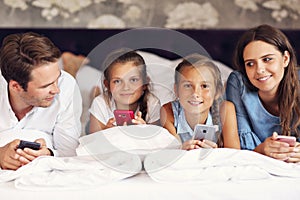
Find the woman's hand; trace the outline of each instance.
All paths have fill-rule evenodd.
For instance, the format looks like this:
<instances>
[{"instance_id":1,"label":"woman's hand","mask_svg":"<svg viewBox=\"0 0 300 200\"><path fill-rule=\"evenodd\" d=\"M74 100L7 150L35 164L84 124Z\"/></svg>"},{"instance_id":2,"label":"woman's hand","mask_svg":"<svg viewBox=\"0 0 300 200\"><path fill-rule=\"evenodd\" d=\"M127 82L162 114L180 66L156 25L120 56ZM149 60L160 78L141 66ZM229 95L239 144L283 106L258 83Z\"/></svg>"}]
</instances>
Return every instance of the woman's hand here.
<instances>
[{"instance_id":1,"label":"woman's hand","mask_svg":"<svg viewBox=\"0 0 300 200\"><path fill-rule=\"evenodd\" d=\"M293 154L292 152L287 160L284 161L291 163L289 162L296 163L300 162L300 143L298 142L296 142L296 144L293 150Z\"/></svg>"},{"instance_id":2,"label":"woman's hand","mask_svg":"<svg viewBox=\"0 0 300 200\"><path fill-rule=\"evenodd\" d=\"M285 161L289 162L293 162L300 159L299 150L299 146L297 147L290 147L288 143L277 141L278 134L275 131L272 136L268 138L256 148L254 150L265 155L276 159Z\"/></svg>"},{"instance_id":3,"label":"woman's hand","mask_svg":"<svg viewBox=\"0 0 300 200\"><path fill-rule=\"evenodd\" d=\"M218 147L217 144L211 141L207 140L199 141L201 140L187 140L187 141L183 143L182 148L182 149L186 150L190 150L202 148L216 148Z\"/></svg>"}]
</instances>

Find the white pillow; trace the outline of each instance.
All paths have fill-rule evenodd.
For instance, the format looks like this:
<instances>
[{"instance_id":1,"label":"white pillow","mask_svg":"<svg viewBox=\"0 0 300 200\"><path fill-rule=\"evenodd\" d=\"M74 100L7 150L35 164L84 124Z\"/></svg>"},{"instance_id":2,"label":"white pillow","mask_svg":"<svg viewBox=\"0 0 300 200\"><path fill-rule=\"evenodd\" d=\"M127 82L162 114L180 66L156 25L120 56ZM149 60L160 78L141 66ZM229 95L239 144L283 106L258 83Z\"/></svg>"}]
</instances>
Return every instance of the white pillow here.
<instances>
[{"instance_id":1,"label":"white pillow","mask_svg":"<svg viewBox=\"0 0 300 200\"><path fill-rule=\"evenodd\" d=\"M80 144L76 151L78 156L89 155L104 154L114 152L122 151L131 153L139 155L143 159L145 155L151 152L155 152L164 149L178 149L181 145L179 141L165 129L159 126L153 125L133 125L129 126L118 126L106 129L102 131L96 132L92 134L84 136L79 139Z\"/></svg>"},{"instance_id":2,"label":"white pillow","mask_svg":"<svg viewBox=\"0 0 300 200\"><path fill-rule=\"evenodd\" d=\"M93 88L97 86L102 87L102 81L101 83L102 77L102 72L98 70L97 69L87 65L83 65L78 71L76 75L76 79L81 93L82 99L82 113L81 117L82 129L82 135L85 135L85 128L86 124L89 119L89 114L88 109L90 108L92 100L93 100Z\"/></svg>"}]
</instances>

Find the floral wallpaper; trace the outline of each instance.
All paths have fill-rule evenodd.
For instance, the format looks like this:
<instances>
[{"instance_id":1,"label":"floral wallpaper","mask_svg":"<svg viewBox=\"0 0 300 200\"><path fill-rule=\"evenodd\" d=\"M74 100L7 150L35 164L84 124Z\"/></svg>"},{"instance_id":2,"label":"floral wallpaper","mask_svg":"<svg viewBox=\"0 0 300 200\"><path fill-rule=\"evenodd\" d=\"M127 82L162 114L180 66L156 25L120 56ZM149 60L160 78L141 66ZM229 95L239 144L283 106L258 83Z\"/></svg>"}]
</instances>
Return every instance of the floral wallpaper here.
<instances>
[{"instance_id":1,"label":"floral wallpaper","mask_svg":"<svg viewBox=\"0 0 300 200\"><path fill-rule=\"evenodd\" d=\"M25 27L86 28L114 28L155 27L161 27L179 29L216 29L221 28L225 29L248 28L259 24L266 23L282 28L296 29L300 27L300 0L163 0L63 0L0 0L0 27Z\"/></svg>"}]
</instances>

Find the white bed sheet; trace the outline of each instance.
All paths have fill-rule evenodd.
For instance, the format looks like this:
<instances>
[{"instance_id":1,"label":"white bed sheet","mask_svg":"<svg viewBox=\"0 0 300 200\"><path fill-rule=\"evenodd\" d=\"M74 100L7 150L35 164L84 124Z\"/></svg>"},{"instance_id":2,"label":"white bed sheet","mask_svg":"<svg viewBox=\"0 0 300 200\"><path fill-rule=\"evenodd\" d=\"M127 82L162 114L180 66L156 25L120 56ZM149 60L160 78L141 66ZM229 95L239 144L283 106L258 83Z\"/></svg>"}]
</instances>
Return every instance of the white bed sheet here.
<instances>
[{"instance_id":1,"label":"white bed sheet","mask_svg":"<svg viewBox=\"0 0 300 200\"><path fill-rule=\"evenodd\" d=\"M18 200L22 199L27 200L48 200L61 199L84 200L103 199L108 200L112 199L121 200L129 199L133 200L162 199L164 200L169 199L175 200L190 199L207 199L212 200L216 199L229 200L235 200L247 199L252 200L256 199L271 200L280 200L284 199L293 200L299 199L299 191L300 179L283 178L275 177L271 179L237 182L216 182L205 184L187 184L183 183L179 184L172 183L164 184L155 182L145 173L141 173L133 177L117 182L88 189L76 190L52 191L42 191L44 192L19 190L15 188L12 182L3 184L0 184L0 189L1 199Z\"/></svg>"}]
</instances>

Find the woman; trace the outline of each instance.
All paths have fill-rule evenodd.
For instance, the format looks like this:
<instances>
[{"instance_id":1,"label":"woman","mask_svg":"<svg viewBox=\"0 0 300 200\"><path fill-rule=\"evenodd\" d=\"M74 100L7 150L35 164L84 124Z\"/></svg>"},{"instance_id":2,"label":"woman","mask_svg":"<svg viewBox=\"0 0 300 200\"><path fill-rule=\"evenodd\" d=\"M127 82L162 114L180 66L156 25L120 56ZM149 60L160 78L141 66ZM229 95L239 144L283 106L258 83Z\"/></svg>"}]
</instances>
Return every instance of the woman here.
<instances>
[{"instance_id":1,"label":"woman","mask_svg":"<svg viewBox=\"0 0 300 200\"><path fill-rule=\"evenodd\" d=\"M238 71L232 72L227 81L226 93L227 99L235 104L238 124L238 130L242 149L249 149L271 157L289 162L300 162L300 156L299 132L300 124L300 105L299 82L296 57L293 48L285 35L279 30L268 25L262 25L251 29L244 33L237 44L234 56L234 64ZM292 147L288 143L277 141L277 135L295 136L298 142Z\"/></svg>"}]
</instances>

